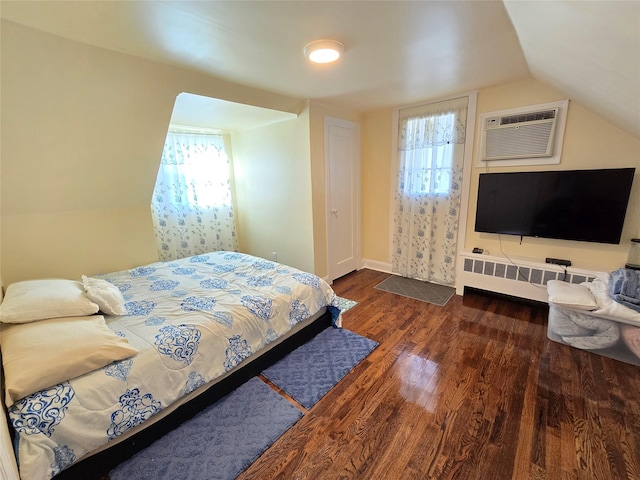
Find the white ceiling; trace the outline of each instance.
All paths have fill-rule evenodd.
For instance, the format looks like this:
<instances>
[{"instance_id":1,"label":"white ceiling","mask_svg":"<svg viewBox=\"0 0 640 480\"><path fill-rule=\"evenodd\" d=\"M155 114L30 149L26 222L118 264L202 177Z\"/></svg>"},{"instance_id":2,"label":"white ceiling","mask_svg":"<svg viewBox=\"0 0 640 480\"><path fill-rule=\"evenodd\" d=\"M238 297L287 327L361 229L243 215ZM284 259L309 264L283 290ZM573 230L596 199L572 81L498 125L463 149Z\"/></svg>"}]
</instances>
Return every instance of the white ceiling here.
<instances>
[{"instance_id":1,"label":"white ceiling","mask_svg":"<svg viewBox=\"0 0 640 480\"><path fill-rule=\"evenodd\" d=\"M315 99L361 111L408 104L533 77L554 86L570 99L578 101L640 139L640 1L504 1L174 1L0 1L0 17L73 40L203 72L233 82L299 98ZM345 44L345 55L336 65L310 65L303 57L303 48L309 41L330 37Z\"/></svg>"}]
</instances>

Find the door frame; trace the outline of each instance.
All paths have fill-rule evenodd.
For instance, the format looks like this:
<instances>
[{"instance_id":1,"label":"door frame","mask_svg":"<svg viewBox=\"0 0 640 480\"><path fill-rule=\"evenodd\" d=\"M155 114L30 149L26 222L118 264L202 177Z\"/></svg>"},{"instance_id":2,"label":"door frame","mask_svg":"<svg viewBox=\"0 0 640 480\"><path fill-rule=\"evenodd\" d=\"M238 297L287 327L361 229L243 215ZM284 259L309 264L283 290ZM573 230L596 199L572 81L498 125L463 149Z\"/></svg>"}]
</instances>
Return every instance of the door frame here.
<instances>
[{"instance_id":1,"label":"door frame","mask_svg":"<svg viewBox=\"0 0 640 480\"><path fill-rule=\"evenodd\" d=\"M354 130L357 136L355 166L356 171L355 180L355 185L351 185L355 190L355 211L353 216L355 224L354 248L356 257L357 269L361 269L361 180L360 176L361 156L361 127L359 123L333 117L324 116L324 148L325 170L325 210L326 232L327 258L327 273L329 284L333 282L334 267L332 261L331 226L330 212L331 200L330 161L329 155L330 149L329 141L330 139L329 132L330 126L336 126Z\"/></svg>"}]
</instances>

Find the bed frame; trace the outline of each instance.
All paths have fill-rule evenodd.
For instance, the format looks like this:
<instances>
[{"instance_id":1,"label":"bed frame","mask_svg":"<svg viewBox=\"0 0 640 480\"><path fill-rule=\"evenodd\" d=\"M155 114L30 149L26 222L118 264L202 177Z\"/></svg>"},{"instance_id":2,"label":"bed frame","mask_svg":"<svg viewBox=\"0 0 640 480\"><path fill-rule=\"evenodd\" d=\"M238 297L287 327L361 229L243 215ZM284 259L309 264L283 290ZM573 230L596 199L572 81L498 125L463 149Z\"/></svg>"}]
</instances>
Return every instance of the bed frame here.
<instances>
[{"instance_id":1,"label":"bed frame","mask_svg":"<svg viewBox=\"0 0 640 480\"><path fill-rule=\"evenodd\" d=\"M165 417L123 440L78 462L55 476L53 480L74 480L80 478L87 480L97 480L107 475L116 466L148 446L161 436L167 433L246 382L299 346L312 338L332 324L331 314L328 310L315 320L267 351L263 352L240 368L216 383L211 385L203 392L182 405Z\"/></svg>"}]
</instances>

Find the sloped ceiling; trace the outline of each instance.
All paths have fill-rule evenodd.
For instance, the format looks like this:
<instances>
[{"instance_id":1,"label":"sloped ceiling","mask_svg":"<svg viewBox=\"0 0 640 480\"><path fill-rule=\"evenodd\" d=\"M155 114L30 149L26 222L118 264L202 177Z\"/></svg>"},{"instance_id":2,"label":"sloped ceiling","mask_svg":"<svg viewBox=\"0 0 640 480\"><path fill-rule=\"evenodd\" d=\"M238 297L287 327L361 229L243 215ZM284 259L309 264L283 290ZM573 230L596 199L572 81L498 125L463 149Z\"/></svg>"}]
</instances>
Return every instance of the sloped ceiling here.
<instances>
[{"instance_id":1,"label":"sloped ceiling","mask_svg":"<svg viewBox=\"0 0 640 480\"><path fill-rule=\"evenodd\" d=\"M1 1L0 16L4 19L88 44L204 72L229 81L295 97L314 99L361 111L406 104L534 77L551 85L573 100L580 102L624 130L640 138L640 2L536 1L371 1L254 1L96 1L88 2L50 1ZM303 57L303 48L309 41L329 37L345 43L345 55L336 65L312 66Z\"/></svg>"},{"instance_id":2,"label":"sloped ceiling","mask_svg":"<svg viewBox=\"0 0 640 480\"><path fill-rule=\"evenodd\" d=\"M518 35L523 51L533 77L547 83L596 112L624 130L640 138L640 1L560 1L546 2L505 0L505 6Z\"/></svg>"},{"instance_id":3,"label":"sloped ceiling","mask_svg":"<svg viewBox=\"0 0 640 480\"><path fill-rule=\"evenodd\" d=\"M295 118L295 114L222 100L188 93L182 93L177 96L170 121L173 126L196 126L207 129L221 130L228 132L246 130L293 118Z\"/></svg>"}]
</instances>

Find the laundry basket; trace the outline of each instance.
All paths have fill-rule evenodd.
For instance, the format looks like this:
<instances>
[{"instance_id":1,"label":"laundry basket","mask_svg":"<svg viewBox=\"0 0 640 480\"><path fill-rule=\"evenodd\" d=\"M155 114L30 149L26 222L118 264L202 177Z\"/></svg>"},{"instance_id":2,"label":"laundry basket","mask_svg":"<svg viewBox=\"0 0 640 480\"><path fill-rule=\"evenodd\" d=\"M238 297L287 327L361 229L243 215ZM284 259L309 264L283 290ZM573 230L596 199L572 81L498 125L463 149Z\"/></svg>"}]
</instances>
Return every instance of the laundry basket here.
<instances>
[{"instance_id":1,"label":"laundry basket","mask_svg":"<svg viewBox=\"0 0 640 480\"><path fill-rule=\"evenodd\" d=\"M593 298L593 303L587 288L581 285L554 282L548 283L549 299L549 313L547 335L549 339L572 347L588 351L624 362L640 366L640 326L629 324L618 318L599 314L589 310L598 305ZM563 304L557 303L551 300L555 300Z\"/></svg>"}]
</instances>

